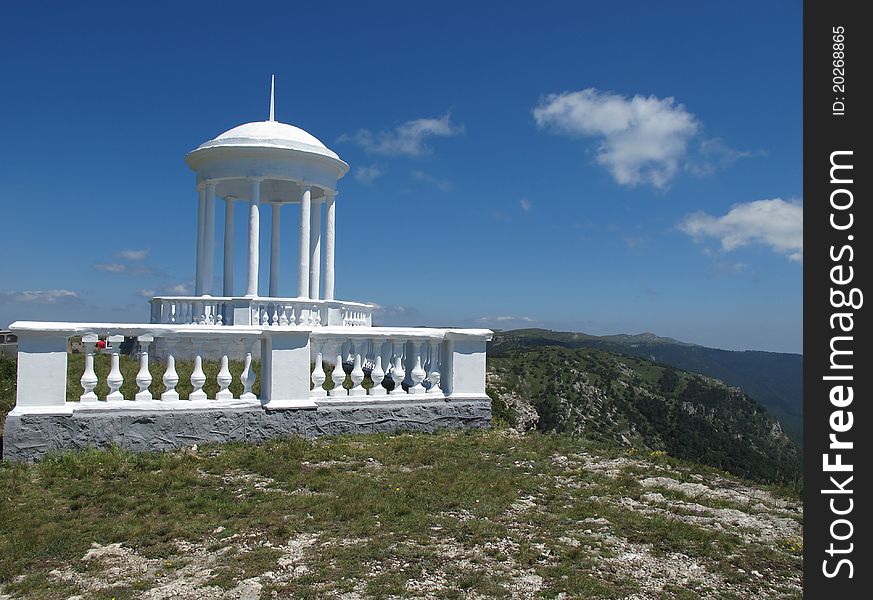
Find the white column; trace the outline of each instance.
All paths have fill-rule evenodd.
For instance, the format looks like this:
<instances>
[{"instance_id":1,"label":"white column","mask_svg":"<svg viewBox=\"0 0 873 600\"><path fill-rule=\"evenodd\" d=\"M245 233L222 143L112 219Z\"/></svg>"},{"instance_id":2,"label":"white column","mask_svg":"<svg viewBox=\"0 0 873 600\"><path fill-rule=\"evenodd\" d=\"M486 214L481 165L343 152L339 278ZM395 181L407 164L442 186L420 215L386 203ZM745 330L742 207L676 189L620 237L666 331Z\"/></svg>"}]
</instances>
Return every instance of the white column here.
<instances>
[{"instance_id":1,"label":"white column","mask_svg":"<svg viewBox=\"0 0 873 600\"><path fill-rule=\"evenodd\" d=\"M310 237L311 197L311 188L305 187L301 198L300 221L299 256L300 262L298 276L298 296L308 298L310 293L309 286Z\"/></svg>"},{"instance_id":2,"label":"white column","mask_svg":"<svg viewBox=\"0 0 873 600\"><path fill-rule=\"evenodd\" d=\"M257 297L258 285L259 245L259 223L260 179L253 179L251 182L251 197L249 209L249 234L248 257L248 274L246 295L250 297Z\"/></svg>"},{"instance_id":3,"label":"white column","mask_svg":"<svg viewBox=\"0 0 873 600\"><path fill-rule=\"evenodd\" d=\"M197 189L199 198L198 207L197 230L196 265L195 274L195 295L202 295L203 284L202 279L204 272L203 258L204 232L206 205L206 195L205 186L199 185Z\"/></svg>"},{"instance_id":4,"label":"white column","mask_svg":"<svg viewBox=\"0 0 873 600\"><path fill-rule=\"evenodd\" d=\"M335 292L335 274L334 270L335 248L335 195L328 195L326 202L325 237L324 246L324 299L333 301Z\"/></svg>"},{"instance_id":5,"label":"white column","mask_svg":"<svg viewBox=\"0 0 873 600\"><path fill-rule=\"evenodd\" d=\"M213 290L215 228L215 183L206 183L206 204L204 234L204 268L202 295L212 295Z\"/></svg>"},{"instance_id":6,"label":"white column","mask_svg":"<svg viewBox=\"0 0 873 600\"><path fill-rule=\"evenodd\" d=\"M281 212L280 214L281 205L277 203L272 205L272 220L270 250L270 264L269 297L279 297L280 260L280 240L281 230L280 226Z\"/></svg>"},{"instance_id":7,"label":"white column","mask_svg":"<svg viewBox=\"0 0 873 600\"><path fill-rule=\"evenodd\" d=\"M312 224L310 246L310 297L318 300L320 293L321 253L322 206L323 202L319 201L313 204Z\"/></svg>"},{"instance_id":8,"label":"white column","mask_svg":"<svg viewBox=\"0 0 873 600\"><path fill-rule=\"evenodd\" d=\"M224 262L223 285L223 295L226 297L233 296L233 239L234 217L234 211L233 198L225 197L225 217L224 240Z\"/></svg>"}]
</instances>

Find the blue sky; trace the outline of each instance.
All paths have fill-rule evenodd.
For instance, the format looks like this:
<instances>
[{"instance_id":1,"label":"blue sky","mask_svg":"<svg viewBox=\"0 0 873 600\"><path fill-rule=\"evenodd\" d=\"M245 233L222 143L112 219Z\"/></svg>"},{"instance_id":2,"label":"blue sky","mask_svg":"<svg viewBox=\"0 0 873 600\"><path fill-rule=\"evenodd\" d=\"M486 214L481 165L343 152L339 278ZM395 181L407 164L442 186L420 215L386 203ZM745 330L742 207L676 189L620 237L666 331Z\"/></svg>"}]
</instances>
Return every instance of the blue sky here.
<instances>
[{"instance_id":1,"label":"blue sky","mask_svg":"<svg viewBox=\"0 0 873 600\"><path fill-rule=\"evenodd\" d=\"M324 9L297 3L4 4L0 10L0 108L4 132L0 163L4 261L0 270L0 326L18 319L113 321L147 320L147 295L191 289L195 259L196 197L193 174L184 163L185 153L237 124L267 118L270 73L276 73L276 119L304 128L337 152L352 168L339 185L337 221L337 296L379 304L382 323L514 327L535 326L600 334L652 332L714 347L800 352L802 337L801 163L802 153L802 8L800 2L666 3L542 2L504 5L502 12L445 1L428 3L331 3ZM283 294L296 295L296 214L284 218ZM236 287L244 282L244 216L237 215Z\"/></svg>"}]
</instances>

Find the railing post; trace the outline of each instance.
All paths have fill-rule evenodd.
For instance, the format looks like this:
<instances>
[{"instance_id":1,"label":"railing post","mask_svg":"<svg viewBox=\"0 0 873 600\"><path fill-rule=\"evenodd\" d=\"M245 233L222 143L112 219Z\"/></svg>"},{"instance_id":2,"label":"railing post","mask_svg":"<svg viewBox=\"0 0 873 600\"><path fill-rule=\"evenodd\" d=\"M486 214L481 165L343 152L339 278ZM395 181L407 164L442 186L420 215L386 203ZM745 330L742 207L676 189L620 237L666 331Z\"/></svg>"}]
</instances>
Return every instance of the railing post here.
<instances>
[{"instance_id":1,"label":"railing post","mask_svg":"<svg viewBox=\"0 0 873 600\"><path fill-rule=\"evenodd\" d=\"M310 399L310 331L283 331L269 330L264 333L261 353L262 369L261 398L266 409L273 410L308 408L316 408L316 404Z\"/></svg>"},{"instance_id":2,"label":"railing post","mask_svg":"<svg viewBox=\"0 0 873 600\"><path fill-rule=\"evenodd\" d=\"M443 366L447 371L447 387L445 391L447 396L485 397L486 353L486 338L470 338L462 335L458 336L447 334L447 364Z\"/></svg>"},{"instance_id":3,"label":"railing post","mask_svg":"<svg viewBox=\"0 0 873 600\"><path fill-rule=\"evenodd\" d=\"M21 332L12 329L18 336L17 386L16 405L11 414L25 414L29 412L49 413L58 412L71 412L71 408L65 408L67 376L67 336L63 334Z\"/></svg>"}]
</instances>

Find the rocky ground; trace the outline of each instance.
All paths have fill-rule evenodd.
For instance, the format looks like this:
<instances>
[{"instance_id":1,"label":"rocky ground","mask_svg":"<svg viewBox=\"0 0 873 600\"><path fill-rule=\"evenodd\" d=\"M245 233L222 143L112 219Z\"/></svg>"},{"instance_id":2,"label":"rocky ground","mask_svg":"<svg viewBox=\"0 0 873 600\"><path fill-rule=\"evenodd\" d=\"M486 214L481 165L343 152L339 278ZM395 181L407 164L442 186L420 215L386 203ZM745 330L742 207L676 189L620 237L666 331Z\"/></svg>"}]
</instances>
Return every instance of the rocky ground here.
<instances>
[{"instance_id":1,"label":"rocky ground","mask_svg":"<svg viewBox=\"0 0 873 600\"><path fill-rule=\"evenodd\" d=\"M33 598L250 599L283 597L356 599L369 598L790 598L801 596L801 510L798 502L726 475L669 459L661 453L608 452L577 447L573 440L530 442L547 436L506 431L479 433L485 443L466 444L478 460L519 484L505 493L495 475L480 479L459 471L460 484L448 494L469 496L453 503L418 496L419 512L399 512L389 519L384 506L364 527L342 528L305 507L334 502L370 502L347 494L342 499L328 486L308 486L269 476L259 468L213 469L191 451L177 460L193 462L191 475L232 502L255 504L268 501L284 515L271 515L291 527L281 540L267 523L254 518L243 527L218 525L198 536L170 539L159 551L136 542L94 540L70 561L40 563L12 577L0 590L0 598L23 597ZM399 445L392 441L386 453L383 440L367 451L367 443L344 441L333 452L301 457L298 467L306 472L359 478L390 494L411 483L420 487L433 480L433 498L440 498L438 471L442 462L454 464L452 457L440 456L444 445L433 445L434 457L396 457ZM471 437L448 434L437 436L405 436L453 441ZM490 478L494 497L505 498L499 503L487 495ZM329 518L342 519L340 510Z\"/></svg>"}]
</instances>

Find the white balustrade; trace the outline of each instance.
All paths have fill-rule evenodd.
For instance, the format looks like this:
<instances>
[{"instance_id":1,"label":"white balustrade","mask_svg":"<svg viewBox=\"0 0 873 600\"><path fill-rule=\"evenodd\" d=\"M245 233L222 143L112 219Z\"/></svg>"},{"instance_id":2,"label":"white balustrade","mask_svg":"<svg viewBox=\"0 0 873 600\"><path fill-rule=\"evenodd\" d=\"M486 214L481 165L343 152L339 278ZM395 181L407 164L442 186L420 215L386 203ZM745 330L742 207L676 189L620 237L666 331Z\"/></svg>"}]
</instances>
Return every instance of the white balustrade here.
<instances>
[{"instance_id":1,"label":"white balustrade","mask_svg":"<svg viewBox=\"0 0 873 600\"><path fill-rule=\"evenodd\" d=\"M395 353L395 361L390 370L389 374L394 383L394 388L388 392L393 395L407 393L402 387L402 383L405 378L405 371L402 358L402 353Z\"/></svg>"},{"instance_id":2,"label":"white balustrade","mask_svg":"<svg viewBox=\"0 0 873 600\"><path fill-rule=\"evenodd\" d=\"M94 348L98 339L96 335L86 335L82 337L85 350L85 365L83 374L80 380L84 392L80 397L80 401L85 402L96 402L98 398L94 391L97 384L98 380L94 367Z\"/></svg>"},{"instance_id":3,"label":"white balustrade","mask_svg":"<svg viewBox=\"0 0 873 600\"><path fill-rule=\"evenodd\" d=\"M342 356L337 354L335 363L331 378L333 383L333 387L329 392L329 396L343 396L347 395L347 391L343 386L345 379L345 372L343 368L343 361Z\"/></svg>"},{"instance_id":4,"label":"white balustrade","mask_svg":"<svg viewBox=\"0 0 873 600\"><path fill-rule=\"evenodd\" d=\"M234 379L229 369L229 340L223 339L218 342L220 351L220 369L217 378L217 382L220 388L216 395L216 400L228 400L233 399L233 393L228 389Z\"/></svg>"},{"instance_id":5,"label":"white balustrade","mask_svg":"<svg viewBox=\"0 0 873 600\"><path fill-rule=\"evenodd\" d=\"M167 356L167 365L162 380L166 390L162 393L160 397L162 401L179 401L179 395L175 388L179 381L179 377L175 368L175 357L173 352L177 345L175 340L166 340Z\"/></svg>"},{"instance_id":6,"label":"white balustrade","mask_svg":"<svg viewBox=\"0 0 873 600\"><path fill-rule=\"evenodd\" d=\"M373 383L373 387L369 391L370 395L387 395L387 389L381 385L385 377L385 373L382 367L382 358L380 354L376 354L374 366L371 373L371 379Z\"/></svg>"},{"instance_id":7,"label":"white balustrade","mask_svg":"<svg viewBox=\"0 0 873 600\"><path fill-rule=\"evenodd\" d=\"M252 325L264 327L286 326L321 327L327 326L368 327L372 326L372 306L331 300L316 300L301 298L197 297L157 297L151 300L151 323L183 325L193 324L210 326L231 325ZM246 317L244 311L247 306L250 317ZM234 313L239 309L243 309L242 313Z\"/></svg>"},{"instance_id":8,"label":"white balustrade","mask_svg":"<svg viewBox=\"0 0 873 600\"><path fill-rule=\"evenodd\" d=\"M255 394L251 391L256 380L256 376L253 369L253 348L255 340L251 338L246 338L243 343L245 348L244 367L241 376L241 383L243 384L244 390L240 398L244 400L252 400L256 399Z\"/></svg>"},{"instance_id":9,"label":"white balustrade","mask_svg":"<svg viewBox=\"0 0 873 600\"><path fill-rule=\"evenodd\" d=\"M333 327L303 328L271 325L267 328L242 326L203 328L195 324L110 325L18 322L11 327L19 336L19 381L16 414L25 414L29 410L81 410L98 407L104 410L122 406L130 410L160 407L167 410L185 410L189 407L255 405L274 410L309 408L334 401L388 402L416 398L420 401L443 401L458 398L484 398L485 343L490 333L484 330L453 330L414 328ZM81 336L84 348L84 364L79 377L82 389L77 402L66 402L66 351L59 351L71 336ZM125 371L119 347L125 337L139 338L140 349L135 372L135 387L124 398ZM110 341L109 374L104 378L97 376L95 346L99 338ZM186 400L180 399L178 360L193 358L190 380L192 391ZM149 362L158 356L164 367L160 379L165 390L157 396L149 389L154 382ZM263 302L270 318L282 323L289 313L288 304ZM254 345L259 344L261 355L261 395L255 396ZM243 362L239 378L243 391L237 399L231 390L235 379L232 368L234 358ZM210 381L203 367L206 360L218 361L217 374ZM303 318L316 317L311 303L300 303ZM102 380L109 389L104 400L95 393ZM209 308L217 320L225 305L213 303ZM335 357L332 373L328 364L324 356ZM206 389L218 389L213 398Z\"/></svg>"},{"instance_id":10,"label":"white balustrade","mask_svg":"<svg viewBox=\"0 0 873 600\"><path fill-rule=\"evenodd\" d=\"M362 360L361 353L357 352L354 356L353 368L350 374L350 378L352 382L352 386L349 390L349 396L364 396L367 392L361 385L365 378L365 375L362 366Z\"/></svg>"},{"instance_id":11,"label":"white balustrade","mask_svg":"<svg viewBox=\"0 0 873 600\"><path fill-rule=\"evenodd\" d=\"M442 394L442 391L440 387L441 376L439 360L439 354L440 344L432 340L429 344L429 349L428 372L429 370L428 381L430 382L430 386L427 390L427 394Z\"/></svg>"},{"instance_id":12,"label":"white balustrade","mask_svg":"<svg viewBox=\"0 0 873 600\"><path fill-rule=\"evenodd\" d=\"M323 366L323 355L321 351L323 344L319 343L315 344L317 350L313 367L313 371L311 376L311 380L313 385L310 395L314 397L323 397L327 396L327 391L322 387L326 380L326 375Z\"/></svg>"},{"instance_id":13,"label":"white balustrade","mask_svg":"<svg viewBox=\"0 0 873 600\"><path fill-rule=\"evenodd\" d=\"M190 379L193 389L189 396L189 400L206 400L207 396L205 392L202 388L206 382L206 377L202 367L202 357L200 353L195 356L194 365Z\"/></svg>"},{"instance_id":14,"label":"white balustrade","mask_svg":"<svg viewBox=\"0 0 873 600\"><path fill-rule=\"evenodd\" d=\"M152 377L149 368L149 361L148 346L153 340L153 336L140 336L138 340L141 346L140 361L140 369L135 380L139 389L135 396L136 401L152 400L153 396L148 389L152 382Z\"/></svg>"},{"instance_id":15,"label":"white balustrade","mask_svg":"<svg viewBox=\"0 0 873 600\"><path fill-rule=\"evenodd\" d=\"M123 396L120 391L120 389L124 382L123 376L120 370L120 358L119 347L120 343L124 341L124 336L108 336L107 341L111 346L111 367L106 382L110 390L107 396L107 401L124 400Z\"/></svg>"},{"instance_id":16,"label":"white balustrade","mask_svg":"<svg viewBox=\"0 0 873 600\"><path fill-rule=\"evenodd\" d=\"M415 364L410 374L412 385L410 386L409 393L423 393L425 389L422 384L427 374L423 368L421 357L425 347L425 342L421 342L420 344L412 343L413 348L418 347L419 351L414 353Z\"/></svg>"}]
</instances>

